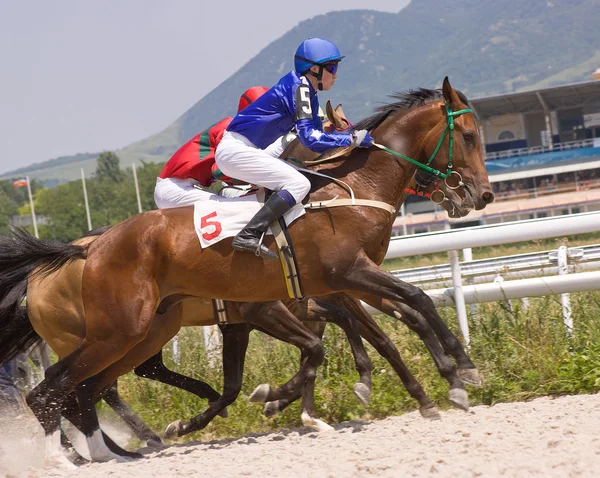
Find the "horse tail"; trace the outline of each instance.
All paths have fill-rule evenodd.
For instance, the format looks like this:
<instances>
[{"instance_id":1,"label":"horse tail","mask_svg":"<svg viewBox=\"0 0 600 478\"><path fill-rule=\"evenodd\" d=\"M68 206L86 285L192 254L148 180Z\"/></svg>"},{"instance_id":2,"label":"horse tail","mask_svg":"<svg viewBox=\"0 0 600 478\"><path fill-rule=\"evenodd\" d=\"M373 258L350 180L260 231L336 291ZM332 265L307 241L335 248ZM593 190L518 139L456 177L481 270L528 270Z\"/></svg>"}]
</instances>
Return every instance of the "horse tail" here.
<instances>
[{"instance_id":1,"label":"horse tail","mask_svg":"<svg viewBox=\"0 0 600 478\"><path fill-rule=\"evenodd\" d=\"M0 236L0 300L4 299L2 293L7 293L12 287L26 278L35 270L35 275L44 276L56 271L69 261L87 258L87 247L71 244L67 244L54 240L44 240L38 239L23 230L16 230L9 236Z\"/></svg>"},{"instance_id":2,"label":"horse tail","mask_svg":"<svg viewBox=\"0 0 600 478\"><path fill-rule=\"evenodd\" d=\"M6 295L4 299L0 304L0 364L4 364L12 359L18 354L43 341L42 338L34 330L29 320L26 307L21 304L25 296L27 288L27 280L25 279L13 287Z\"/></svg>"},{"instance_id":3,"label":"horse tail","mask_svg":"<svg viewBox=\"0 0 600 478\"><path fill-rule=\"evenodd\" d=\"M0 364L4 363L11 359L17 354L41 339L33 329L28 319L26 308L20 305L27 290L27 278L36 275L43 276L58 270L69 261L77 259L85 259L87 255L87 248L70 244L64 244L58 241L40 240L21 230L17 230L9 236L0 236Z\"/></svg>"}]
</instances>

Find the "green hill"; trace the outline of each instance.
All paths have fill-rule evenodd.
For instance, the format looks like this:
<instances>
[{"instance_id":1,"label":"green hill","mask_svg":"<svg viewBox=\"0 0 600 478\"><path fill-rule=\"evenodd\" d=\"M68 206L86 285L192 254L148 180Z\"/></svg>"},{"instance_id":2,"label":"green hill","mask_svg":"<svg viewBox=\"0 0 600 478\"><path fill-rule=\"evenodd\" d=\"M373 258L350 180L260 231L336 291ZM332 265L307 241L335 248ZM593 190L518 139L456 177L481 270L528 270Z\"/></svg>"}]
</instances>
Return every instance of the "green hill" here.
<instances>
[{"instance_id":1,"label":"green hill","mask_svg":"<svg viewBox=\"0 0 600 478\"><path fill-rule=\"evenodd\" d=\"M453 85L473 97L591 79L591 72L599 66L600 51L597 39L597 20L600 16L600 3L596 0L502 0L462 0L455 2L440 0L415 0L396 14L362 10L333 12L306 20L268 45L255 57L194 105L164 131L117 151L125 167L136 161L165 161L183 142L224 116L234 114L239 96L247 87L258 84L270 86L292 68L295 48L303 39L313 36L323 36L335 42L346 56L340 68L338 80L332 94L321 94L321 101L331 98L334 103L342 103L349 117L357 120L370 114L374 106L385 101L388 94L417 86L432 87L439 86L443 77L448 74ZM93 170L95 159L78 160L74 158L72 164L64 163L59 168L35 166L27 172L38 179L71 179L80 176L79 167Z\"/></svg>"}]
</instances>

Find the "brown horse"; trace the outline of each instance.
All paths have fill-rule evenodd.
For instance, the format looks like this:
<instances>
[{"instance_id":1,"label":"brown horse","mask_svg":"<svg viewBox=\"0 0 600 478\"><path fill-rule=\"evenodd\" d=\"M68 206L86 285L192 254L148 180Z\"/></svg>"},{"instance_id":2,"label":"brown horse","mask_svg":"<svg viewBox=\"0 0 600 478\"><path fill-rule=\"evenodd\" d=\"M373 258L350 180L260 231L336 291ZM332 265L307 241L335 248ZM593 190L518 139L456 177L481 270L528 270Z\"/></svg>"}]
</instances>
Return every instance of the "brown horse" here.
<instances>
[{"instance_id":1,"label":"brown horse","mask_svg":"<svg viewBox=\"0 0 600 478\"><path fill-rule=\"evenodd\" d=\"M67 264L57 271L42 278L34 276L29 281L27 289L27 302L28 318L36 332L47 342L60 358L65 357L74 350L85 337L85 321L81 296L81 280L84 261L78 260ZM225 396L219 402L220 395L207 384L172 372L165 367L160 353L134 369L136 374L161 381L189 391L214 403L215 410L208 411L186 423L178 421L168 427L167 436L181 436L204 427L215 414L234 401L240 391L243 360L249 329L245 327L227 327L224 333L223 361L225 365ZM323 297L324 302L351 309L358 319L361 333L398 371L402 380L421 405L421 413L428 418L439 418L436 409L404 366L397 351L357 300L339 293ZM468 407L468 401L452 365L446 371L444 360L449 361L434 336L433 332L416 312L402 304L391 306L394 315L403 319L422 336L442 374L451 384L450 401L463 409ZM265 406L265 413L270 416L284 408L298 396L299 377L275 392L261 385L252 396L255 401L273 400ZM303 321L309 321L320 314L326 314L330 320L342 326L353 344L352 322L341 312L333 315L313 300L300 303L286 301L286 307ZM191 299L182 303L182 326L215 325L214 314L211 301L206 299ZM157 435L150 431L120 399L115 388L111 388L103 397L130 426L142 440L160 441ZM355 387L355 392L365 406L368 401L370 379L369 368L362 354L353 347L356 361L361 380ZM248 322L240 314L240 304L226 302L230 323L237 324ZM94 241L96 236L76 241L80 245ZM280 310L278 304L271 304L272 313ZM464 372L474 373L474 368L460 368ZM321 337L324 329L321 323L317 334ZM288 389L295 394L287 397L283 395ZM459 357L459 363L473 367L471 362L461 362ZM324 426L318 422L317 429Z\"/></svg>"},{"instance_id":2,"label":"brown horse","mask_svg":"<svg viewBox=\"0 0 600 478\"><path fill-rule=\"evenodd\" d=\"M82 424L91 449L106 457L106 446L101 437L94 406L95 397L121 374L151 357L165 344L163 327L175 332L181 324L175 320L153 321L157 312L164 314L188 297L217 297L237 301L271 301L287 298L287 291L279 265L265 262L251 255L232 252L229 239L204 250L200 249L193 225L192 207L142 213L118 225L88 248L68 244L50 253L45 242L36 241L43 254L36 254L34 240L28 250L12 249L11 254L1 260L11 274L20 268L48 264L58 266L67 261L88 256L83 272L82 293L86 322L86 337L76 350L48 370L44 381L27 396L28 402L49 437L54 436L58 429L62 402L76 389L83 416ZM342 181L352 188L357 198L375 200L397 209L417 166L412 162L394 157L388 151L400 151L419 164L427 163L434 170L458 173L461 180L456 182L458 200L452 199L455 213L463 215L473 208L481 209L494 198L486 172L476 124L472 116L466 110L466 98L460 96L445 78L441 95L429 89L406 95L355 127L369 130L377 142L390 149L352 150L345 157L314 168ZM433 314L434 304L428 296L417 288L398 280L377 266L384 258L394 217L387 209L367 206L354 206L311 211L292 225L290 231L299 262L306 296L318 296L344 290L372 302L387 300L403 302L422 313ZM322 360L323 352L319 342L306 346L307 359L304 364L304 399L313 394L315 369ZM347 194L347 189L319 178L313 182L310 200L324 201ZM445 181L439 187L443 192L451 186ZM450 155L453 133L454 137L454 158ZM11 250L7 240L0 249ZM455 118L454 111L465 113ZM272 239L265 244L273 248ZM443 139L452 124L448 137Z\"/></svg>"}]
</instances>

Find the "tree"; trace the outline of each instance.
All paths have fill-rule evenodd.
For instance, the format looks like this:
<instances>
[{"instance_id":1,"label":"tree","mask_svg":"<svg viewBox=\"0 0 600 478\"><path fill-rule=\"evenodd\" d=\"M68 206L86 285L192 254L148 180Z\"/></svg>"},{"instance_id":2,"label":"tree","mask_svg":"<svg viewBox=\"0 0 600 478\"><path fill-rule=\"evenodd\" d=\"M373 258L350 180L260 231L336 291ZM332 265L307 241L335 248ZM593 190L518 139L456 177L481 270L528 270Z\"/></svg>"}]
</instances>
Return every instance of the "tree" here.
<instances>
[{"instance_id":1,"label":"tree","mask_svg":"<svg viewBox=\"0 0 600 478\"><path fill-rule=\"evenodd\" d=\"M101 181L106 180L116 183L120 183L124 177L123 173L120 168L120 159L114 152L108 151L104 151L97 157L97 166L95 174L95 178Z\"/></svg>"}]
</instances>

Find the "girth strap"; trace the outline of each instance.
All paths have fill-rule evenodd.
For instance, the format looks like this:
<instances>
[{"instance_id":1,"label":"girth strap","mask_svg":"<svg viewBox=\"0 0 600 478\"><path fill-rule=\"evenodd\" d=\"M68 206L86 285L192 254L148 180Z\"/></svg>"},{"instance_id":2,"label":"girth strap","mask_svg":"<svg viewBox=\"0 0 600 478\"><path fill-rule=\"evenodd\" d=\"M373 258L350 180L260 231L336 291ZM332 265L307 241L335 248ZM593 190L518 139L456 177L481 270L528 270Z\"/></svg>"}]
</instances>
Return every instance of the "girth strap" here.
<instances>
[{"instance_id":1,"label":"girth strap","mask_svg":"<svg viewBox=\"0 0 600 478\"><path fill-rule=\"evenodd\" d=\"M321 209L330 207L347 206L364 206L382 209L394 215L397 213L395 207L381 201L362 199L334 198L329 200L308 203L303 207L308 210L315 209Z\"/></svg>"}]
</instances>

